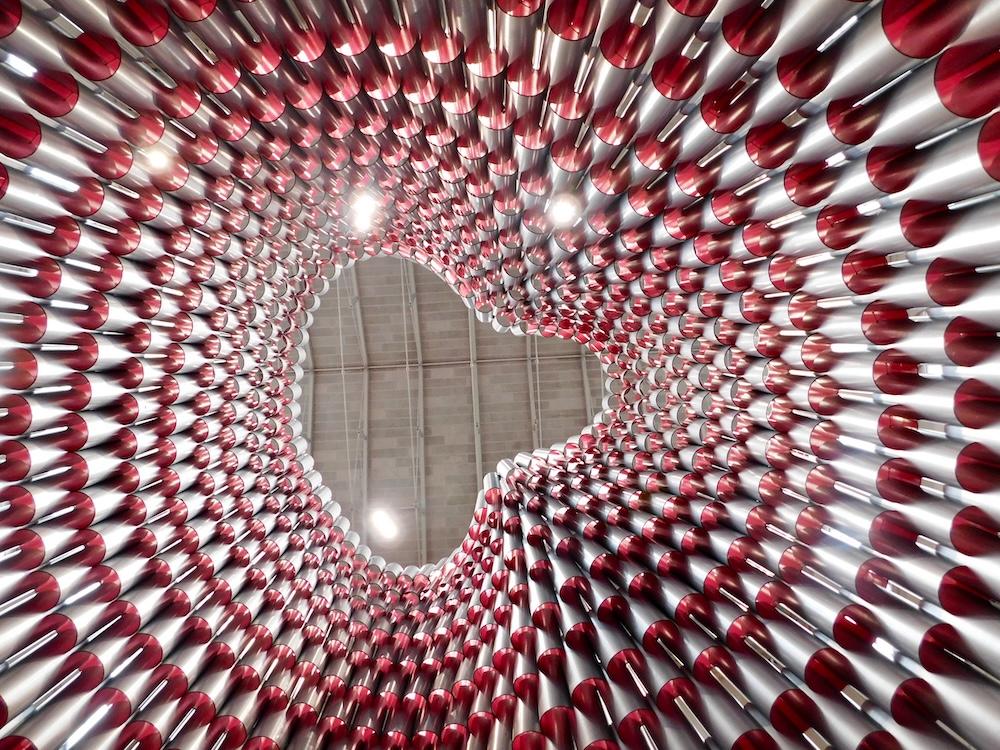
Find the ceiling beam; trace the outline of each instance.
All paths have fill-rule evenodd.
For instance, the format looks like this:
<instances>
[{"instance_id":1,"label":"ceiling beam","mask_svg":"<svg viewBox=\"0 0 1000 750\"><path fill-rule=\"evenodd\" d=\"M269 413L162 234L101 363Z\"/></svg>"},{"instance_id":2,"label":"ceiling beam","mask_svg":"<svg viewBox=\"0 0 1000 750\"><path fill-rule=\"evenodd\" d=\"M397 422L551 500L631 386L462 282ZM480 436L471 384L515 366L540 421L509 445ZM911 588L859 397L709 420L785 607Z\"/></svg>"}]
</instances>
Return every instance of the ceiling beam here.
<instances>
[{"instance_id":1,"label":"ceiling beam","mask_svg":"<svg viewBox=\"0 0 1000 750\"><path fill-rule=\"evenodd\" d=\"M475 446L476 470L476 477L481 481L484 474L483 465L483 457L479 381L477 346L475 327L476 319L471 307L468 312L469 330L470 369L471 373L473 418Z\"/></svg>"},{"instance_id":2,"label":"ceiling beam","mask_svg":"<svg viewBox=\"0 0 1000 750\"><path fill-rule=\"evenodd\" d=\"M430 361L424 361L424 368L468 366L472 364L471 358ZM477 358L476 363L486 365L508 363L523 363L526 357L522 356ZM579 355L575 354L561 355L538 356L536 360L540 363L566 362L571 363L578 361ZM405 368L405 363L391 362L393 363L373 364L367 368L371 371L399 370ZM321 373L326 372L341 372L341 367L322 367L315 370ZM359 366L350 366L343 369L347 372L359 372L366 368Z\"/></svg>"},{"instance_id":3,"label":"ceiling beam","mask_svg":"<svg viewBox=\"0 0 1000 750\"><path fill-rule=\"evenodd\" d=\"M363 368L367 368L369 364L362 312L360 292L357 277L357 266L352 266L346 274L350 289L350 307L357 331L361 359Z\"/></svg>"},{"instance_id":4,"label":"ceiling beam","mask_svg":"<svg viewBox=\"0 0 1000 750\"><path fill-rule=\"evenodd\" d=\"M416 460L418 485L417 489L418 561L419 566L427 563L427 528L426 519L427 513L425 439L425 405L424 366L416 288L412 263L403 261L404 282L410 310L417 362L418 385L417 400L417 453Z\"/></svg>"}]
</instances>

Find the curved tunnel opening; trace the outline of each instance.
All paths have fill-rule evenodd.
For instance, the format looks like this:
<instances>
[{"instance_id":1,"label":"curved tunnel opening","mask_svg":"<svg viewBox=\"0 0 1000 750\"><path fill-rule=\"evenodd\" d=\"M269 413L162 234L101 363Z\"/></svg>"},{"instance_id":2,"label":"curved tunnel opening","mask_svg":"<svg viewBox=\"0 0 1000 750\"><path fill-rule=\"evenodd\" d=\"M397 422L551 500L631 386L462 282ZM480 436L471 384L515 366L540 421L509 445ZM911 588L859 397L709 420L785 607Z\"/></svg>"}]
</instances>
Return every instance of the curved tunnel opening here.
<instances>
[{"instance_id":1,"label":"curved tunnel opening","mask_svg":"<svg viewBox=\"0 0 1000 750\"><path fill-rule=\"evenodd\" d=\"M994 642L1000 586L994 558L1000 469L997 332L997 96L988 73L1000 41L999 0L778 0L470 3L403 0L5 0L0 14L0 750L382 750L866 748L987 750L997 745L1000 661ZM465 537L436 564L429 544L412 567L385 561L353 527L359 503L324 482L301 420L306 363L320 382L325 365L307 355L307 330L345 287L329 278L361 258L391 254L432 270L465 301L463 345L474 320L532 335L573 341L598 355L607 381L595 419L570 438L484 466ZM350 211L362 193L375 212L363 228ZM415 449L400 462L411 493ZM966 108L953 99L980 88Z\"/></svg>"},{"instance_id":2,"label":"curved tunnel opening","mask_svg":"<svg viewBox=\"0 0 1000 750\"><path fill-rule=\"evenodd\" d=\"M342 268L312 316L302 381L302 423L316 467L371 552L397 564L422 566L450 556L466 538L484 475L504 460L561 442L580 432L601 410L605 383L601 363L594 353L572 341L552 336L516 336L480 321L447 284L434 273L410 261L374 256Z\"/></svg>"}]
</instances>

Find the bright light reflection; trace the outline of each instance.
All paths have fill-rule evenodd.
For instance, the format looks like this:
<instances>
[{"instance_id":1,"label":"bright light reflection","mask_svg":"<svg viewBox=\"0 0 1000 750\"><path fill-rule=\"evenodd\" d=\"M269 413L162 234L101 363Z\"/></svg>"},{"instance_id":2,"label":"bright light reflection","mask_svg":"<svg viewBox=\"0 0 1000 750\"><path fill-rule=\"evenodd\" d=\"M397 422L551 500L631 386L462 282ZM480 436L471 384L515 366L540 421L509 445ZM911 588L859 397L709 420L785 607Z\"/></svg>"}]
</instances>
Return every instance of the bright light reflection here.
<instances>
[{"instance_id":1,"label":"bright light reflection","mask_svg":"<svg viewBox=\"0 0 1000 750\"><path fill-rule=\"evenodd\" d=\"M161 148L151 148L143 152L149 169L153 171L159 171L168 167L171 162L170 156L166 151Z\"/></svg>"},{"instance_id":2,"label":"bright light reflection","mask_svg":"<svg viewBox=\"0 0 1000 750\"><path fill-rule=\"evenodd\" d=\"M581 213L581 207L579 201L571 195L559 195L552 199L549 208L548 213L555 226L562 227L570 226L576 222L579 218Z\"/></svg>"},{"instance_id":3,"label":"bright light reflection","mask_svg":"<svg viewBox=\"0 0 1000 750\"><path fill-rule=\"evenodd\" d=\"M70 192L78 192L79 186L75 183L51 172L35 167L28 167L28 173L40 181L48 184L65 191Z\"/></svg>"},{"instance_id":4,"label":"bright light reflection","mask_svg":"<svg viewBox=\"0 0 1000 750\"><path fill-rule=\"evenodd\" d=\"M351 220L354 227L359 230L367 230L372 226L375 213L378 207L378 203L374 197L365 193L356 196L353 201L351 209Z\"/></svg>"},{"instance_id":5,"label":"bright light reflection","mask_svg":"<svg viewBox=\"0 0 1000 750\"><path fill-rule=\"evenodd\" d=\"M399 529L395 522L387 511L380 509L376 509L370 513L369 519L373 531L379 536L385 539L395 539L398 535Z\"/></svg>"},{"instance_id":6,"label":"bright light reflection","mask_svg":"<svg viewBox=\"0 0 1000 750\"><path fill-rule=\"evenodd\" d=\"M27 77L33 76L38 71L35 67L25 60L13 54L8 53L5 62L9 66L18 74Z\"/></svg>"}]
</instances>

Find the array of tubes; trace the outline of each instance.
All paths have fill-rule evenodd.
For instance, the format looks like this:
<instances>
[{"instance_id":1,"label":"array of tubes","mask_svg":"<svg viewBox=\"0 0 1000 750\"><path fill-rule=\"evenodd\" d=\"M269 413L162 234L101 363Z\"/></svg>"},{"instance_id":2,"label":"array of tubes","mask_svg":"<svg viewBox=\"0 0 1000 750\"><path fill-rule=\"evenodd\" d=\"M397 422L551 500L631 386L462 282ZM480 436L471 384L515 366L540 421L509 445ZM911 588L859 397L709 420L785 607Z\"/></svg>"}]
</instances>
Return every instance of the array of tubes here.
<instances>
[{"instance_id":1,"label":"array of tubes","mask_svg":"<svg viewBox=\"0 0 1000 750\"><path fill-rule=\"evenodd\" d=\"M1000 52L1000 3L995 0L520 0L3 0L0 24L0 750L583 749L989 750L1000 745L1000 275ZM515 456L484 477L465 542L441 563L406 569L371 554L316 471L299 420L304 343L322 294L345 266L380 253L429 266L498 331L573 339L600 357L608 379L602 413L567 442ZM350 213L362 195L378 206L368 229ZM565 222L551 216L557 200L580 215Z\"/></svg>"}]
</instances>

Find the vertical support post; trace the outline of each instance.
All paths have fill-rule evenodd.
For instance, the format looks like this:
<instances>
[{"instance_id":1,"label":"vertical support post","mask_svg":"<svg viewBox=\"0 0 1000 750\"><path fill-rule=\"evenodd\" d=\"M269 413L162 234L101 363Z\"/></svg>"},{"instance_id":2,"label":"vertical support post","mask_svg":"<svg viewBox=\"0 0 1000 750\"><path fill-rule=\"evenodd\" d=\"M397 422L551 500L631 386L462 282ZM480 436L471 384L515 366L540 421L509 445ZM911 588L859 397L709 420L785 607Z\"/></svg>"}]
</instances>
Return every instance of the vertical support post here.
<instances>
[{"instance_id":1,"label":"vertical support post","mask_svg":"<svg viewBox=\"0 0 1000 750\"><path fill-rule=\"evenodd\" d=\"M307 420L304 426L304 432L311 452L313 449L313 430L315 418L315 394L316 364L314 355L313 338L307 331L307 346L308 368L306 368L305 373L308 377L308 381L306 391L309 403L309 412L306 414Z\"/></svg>"},{"instance_id":2,"label":"vertical support post","mask_svg":"<svg viewBox=\"0 0 1000 750\"><path fill-rule=\"evenodd\" d=\"M363 320L356 266L352 266L346 273L350 288L350 299L349 304L358 336L363 373L363 390L360 425L357 433L361 455L361 512L359 522L361 538L364 543L368 542L369 465L369 413L370 371Z\"/></svg>"},{"instance_id":3,"label":"vertical support post","mask_svg":"<svg viewBox=\"0 0 1000 750\"><path fill-rule=\"evenodd\" d=\"M535 367L536 361L533 355L534 344L533 340L530 336L526 338L527 355L526 359L527 365L527 373L530 415L532 428L532 449L536 449L541 447L541 440L535 384Z\"/></svg>"},{"instance_id":4,"label":"vertical support post","mask_svg":"<svg viewBox=\"0 0 1000 750\"><path fill-rule=\"evenodd\" d=\"M361 468L362 474L361 483L362 505L362 514L361 527L363 536L362 541L368 544L368 514L369 492L369 444L368 440L369 430L370 378L367 366L364 373L361 422L358 436L361 443Z\"/></svg>"},{"instance_id":5,"label":"vertical support post","mask_svg":"<svg viewBox=\"0 0 1000 750\"><path fill-rule=\"evenodd\" d=\"M484 474L483 467L483 459L481 421L478 363L476 335L475 330L476 319L471 307L468 312L469 328L470 365L471 374L473 417L475 445L476 469L476 476L481 480Z\"/></svg>"},{"instance_id":6,"label":"vertical support post","mask_svg":"<svg viewBox=\"0 0 1000 750\"><path fill-rule=\"evenodd\" d=\"M535 397L537 414L538 436L538 447L542 447L542 441L544 437L544 430L543 415L544 411L542 397L540 377L540 362L538 348L538 341L535 340L531 351L535 376Z\"/></svg>"},{"instance_id":7,"label":"vertical support post","mask_svg":"<svg viewBox=\"0 0 1000 750\"><path fill-rule=\"evenodd\" d=\"M426 519L427 501L426 497L425 424L425 404L424 365L415 282L412 265L408 262L404 262L404 275L413 329L418 373L417 412L417 455L418 489L417 503L418 513L418 563L422 565L427 563L427 530Z\"/></svg>"}]
</instances>

